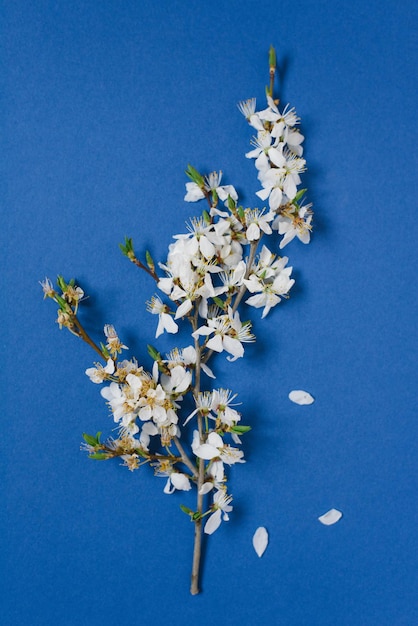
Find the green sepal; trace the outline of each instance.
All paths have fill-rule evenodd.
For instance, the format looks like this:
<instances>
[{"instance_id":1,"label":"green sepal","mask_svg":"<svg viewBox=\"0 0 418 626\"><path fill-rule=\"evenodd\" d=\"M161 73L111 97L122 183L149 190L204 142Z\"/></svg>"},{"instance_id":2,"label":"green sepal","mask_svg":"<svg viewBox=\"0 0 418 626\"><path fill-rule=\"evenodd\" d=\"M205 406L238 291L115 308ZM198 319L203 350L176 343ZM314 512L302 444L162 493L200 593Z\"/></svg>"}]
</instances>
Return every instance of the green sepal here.
<instances>
[{"instance_id":1,"label":"green sepal","mask_svg":"<svg viewBox=\"0 0 418 626\"><path fill-rule=\"evenodd\" d=\"M204 179L202 175L192 166L189 163L187 169L185 172L188 177L199 186L199 187L204 188Z\"/></svg>"},{"instance_id":2,"label":"green sepal","mask_svg":"<svg viewBox=\"0 0 418 626\"><path fill-rule=\"evenodd\" d=\"M154 361L161 361L161 355L152 345L148 344L147 347L148 353Z\"/></svg>"},{"instance_id":3,"label":"green sepal","mask_svg":"<svg viewBox=\"0 0 418 626\"><path fill-rule=\"evenodd\" d=\"M95 454L91 454L87 457L90 459L97 460L106 460L109 458L108 454L104 453L93 453Z\"/></svg>"},{"instance_id":4,"label":"green sepal","mask_svg":"<svg viewBox=\"0 0 418 626\"><path fill-rule=\"evenodd\" d=\"M236 425L231 427L230 431L239 434L243 434L251 430L251 427L242 425L243 426Z\"/></svg>"}]
</instances>

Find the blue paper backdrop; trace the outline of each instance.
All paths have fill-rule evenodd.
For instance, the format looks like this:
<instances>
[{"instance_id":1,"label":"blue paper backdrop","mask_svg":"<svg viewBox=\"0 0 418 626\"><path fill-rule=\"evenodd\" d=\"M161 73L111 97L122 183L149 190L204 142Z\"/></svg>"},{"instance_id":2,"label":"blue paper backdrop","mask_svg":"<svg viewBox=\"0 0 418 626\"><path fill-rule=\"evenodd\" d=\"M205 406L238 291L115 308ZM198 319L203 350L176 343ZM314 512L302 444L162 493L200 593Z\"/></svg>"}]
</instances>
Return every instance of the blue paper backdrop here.
<instances>
[{"instance_id":1,"label":"blue paper backdrop","mask_svg":"<svg viewBox=\"0 0 418 626\"><path fill-rule=\"evenodd\" d=\"M193 2L5 1L2 20L3 102L6 124L3 170L6 196L1 232L4 320L2 327L3 462L6 488L3 499L1 623L8 626L56 625L120 626L147 623L236 625L241 624L409 626L418 623L417 578L416 239L416 115L417 9L409 2L334 0ZM83 373L95 358L86 346L56 326L54 305L43 301L38 281L46 276L75 276L90 295L85 308L86 324L98 341L104 322L113 323L134 354L149 364L144 345L152 340L156 322L145 310L145 301L155 291L151 281L119 254L118 242L131 235L139 251L149 248L156 259L163 260L172 235L184 231L184 221L199 208L184 203L184 169L189 162L202 171L223 169L225 182L235 184L249 205L260 205L254 164L244 158L251 134L235 103L253 95L263 102L269 44L275 44L280 61L280 98L296 107L302 121L309 171L304 178L317 213L312 246L294 242L286 248L297 280L291 299L275 309L263 323L252 310L258 341L237 364L217 359L218 383L239 393L245 420L254 428L244 441L247 464L233 468L230 479L235 508L231 518L206 544L201 596L188 595L193 526L177 507L187 496L162 494L164 479L156 479L146 470L131 474L116 463L91 462L78 450L82 432L111 431L112 423L98 389ZM251 536L259 524L268 527L271 542L262 560L252 551ZM317 400L310 408L293 405L286 396L293 388L308 389ZM336 526L323 527L316 518L333 506L345 514ZM163 351L175 343L165 336L158 344Z\"/></svg>"}]
</instances>

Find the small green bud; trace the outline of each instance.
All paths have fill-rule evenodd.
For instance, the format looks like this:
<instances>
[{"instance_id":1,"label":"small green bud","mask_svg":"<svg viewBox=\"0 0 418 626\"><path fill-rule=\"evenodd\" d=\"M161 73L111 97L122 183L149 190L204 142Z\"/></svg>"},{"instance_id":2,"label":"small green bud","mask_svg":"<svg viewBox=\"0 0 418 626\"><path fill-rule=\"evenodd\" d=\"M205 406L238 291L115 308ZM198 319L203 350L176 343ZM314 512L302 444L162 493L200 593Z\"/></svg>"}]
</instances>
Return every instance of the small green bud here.
<instances>
[{"instance_id":1,"label":"small green bud","mask_svg":"<svg viewBox=\"0 0 418 626\"><path fill-rule=\"evenodd\" d=\"M238 215L241 220L245 220L245 214L244 210L242 206L239 206L237 209L237 211Z\"/></svg>"},{"instance_id":2,"label":"small green bud","mask_svg":"<svg viewBox=\"0 0 418 626\"><path fill-rule=\"evenodd\" d=\"M228 208L233 212L234 212L236 207L236 203L233 198L229 195L228 194L227 202Z\"/></svg>"},{"instance_id":3,"label":"small green bud","mask_svg":"<svg viewBox=\"0 0 418 626\"><path fill-rule=\"evenodd\" d=\"M119 246L121 250L124 255L130 258L134 255L133 246L133 242L132 238L129 238L125 236L125 240L123 244L120 243Z\"/></svg>"},{"instance_id":4,"label":"small green bud","mask_svg":"<svg viewBox=\"0 0 418 626\"><path fill-rule=\"evenodd\" d=\"M269 63L270 71L275 70L276 66L276 54L275 49L271 44L269 51Z\"/></svg>"},{"instance_id":5,"label":"small green bud","mask_svg":"<svg viewBox=\"0 0 418 626\"><path fill-rule=\"evenodd\" d=\"M146 261L149 268L152 272L155 270L155 265L151 255L149 251L147 250L145 254L146 258Z\"/></svg>"}]
</instances>

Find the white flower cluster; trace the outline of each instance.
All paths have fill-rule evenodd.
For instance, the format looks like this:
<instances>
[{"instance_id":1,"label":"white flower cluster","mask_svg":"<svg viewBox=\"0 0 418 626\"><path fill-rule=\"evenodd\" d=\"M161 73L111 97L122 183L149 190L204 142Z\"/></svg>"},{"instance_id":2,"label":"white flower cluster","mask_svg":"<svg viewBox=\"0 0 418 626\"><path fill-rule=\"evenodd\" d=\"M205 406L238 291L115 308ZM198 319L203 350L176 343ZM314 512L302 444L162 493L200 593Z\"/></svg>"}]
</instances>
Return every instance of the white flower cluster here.
<instances>
[{"instance_id":1,"label":"white flower cluster","mask_svg":"<svg viewBox=\"0 0 418 626\"><path fill-rule=\"evenodd\" d=\"M257 196L264 201L268 199L270 211L274 213L275 217L271 228L278 230L279 234L284 236L280 244L281 249L295 237L304 243L309 243L312 217L311 205L302 205L298 204L299 196L297 188L301 181L299 174L305 171L306 161L302 157L303 151L302 144L304 137L297 127L299 120L293 108L287 108L281 113L272 97L267 96L268 107L262 111L256 112L256 99L251 99L239 104L240 109L247 119L250 125L258 131L252 142L255 148L246 154L246 158L254 158L262 189L257 192Z\"/></svg>"},{"instance_id":2,"label":"white flower cluster","mask_svg":"<svg viewBox=\"0 0 418 626\"><path fill-rule=\"evenodd\" d=\"M255 99L240 103L239 108L257 133L252 142L255 147L246 156L254 159L262 189L256 194L269 205L263 208L245 208L238 204L238 195L233 185L221 185L222 171L202 176L190 165L187 172L191 181L186 184L185 201L190 202L207 201L208 207L201 215L190 219L186 233L177 234L169 247L167 261L158 265L165 275L154 277L161 295L155 294L147 303L147 311L159 317L155 337L165 333L177 334L181 320L190 321L193 344L183 349L175 348L164 359L153 349L154 366L150 374L133 359L117 362L118 354L125 348L111 324L105 327L108 356L106 366L98 365L85 371L94 383L111 382L102 391L120 431L118 439L108 448L116 455L116 450L130 469L138 469L140 457L151 461L157 475L168 477L164 492L171 494L176 490L189 491L196 482L200 496L213 492L212 502L204 528L206 533L214 532L232 509L231 496L227 494L225 466L244 462L240 438L249 428L240 424L241 416L232 403L236 396L227 389L200 390L200 371L215 377L207 362L213 353L225 353L230 362L244 356L244 344L255 341L250 321L242 322L238 308L242 299L251 307L261 308L263 318L288 294L294 283L287 257L281 257L271 251L261 239L273 235L275 229L283 237L280 242L281 249L296 236L304 243L309 243L312 214L309 206L299 205L300 174L305 168L302 149L303 136L296 127L299 121L293 109L286 108L282 114L270 96L267 108L257 113ZM183 426L193 419L198 427L194 430L189 450L205 469L200 475L181 443L184 439L179 420L183 397L189 392L193 393L195 408L184 421ZM174 442L181 456L150 451L151 437L159 436L162 448L169 449ZM228 435L234 445L226 442Z\"/></svg>"},{"instance_id":3,"label":"white flower cluster","mask_svg":"<svg viewBox=\"0 0 418 626\"><path fill-rule=\"evenodd\" d=\"M288 295L294 283L288 259L271 250L281 249L296 238L305 244L309 243L312 224L311 204L304 204L305 189L298 189L306 166L302 146L304 138L298 128L299 120L293 108L278 109L278 101L267 95L267 107L257 112L255 98L239 103L239 108L256 134L251 141L253 147L245 156L254 161L261 188L255 193L264 205L259 208L243 206L233 185L223 183L221 170L202 175L189 164L187 170L186 203L204 202L205 206L200 215L190 218L185 232L174 236L164 263L155 264L148 250L143 261L137 258L131 237L119 245L124 255L153 279L158 290L146 303L147 310L158 318L155 338L165 333L176 334L182 324L190 330L191 346L173 348L165 358L150 344L147 350L154 363L149 372L134 358L120 360L121 352L127 349L110 323L104 327L105 342L98 345L86 331L77 314L85 293L72 279L68 283L59 275L56 289L48 278L41 283L45 295L58 305L58 324L86 342L104 362L85 370L92 382L105 385L101 391L115 422L118 436L101 442L100 431L95 436L84 433L84 448L92 459L102 460L119 457L131 471L149 463L156 475L166 477L164 493L187 492L196 486L197 496L196 510L180 505L195 524L195 541L191 593L198 593L198 582L201 532L212 534L232 510L232 496L228 493L226 470L231 465L245 462L240 439L251 428L243 424L235 403L236 393L221 387L215 388L202 374L213 380L216 376L208 364L214 355L223 353L231 363L244 356L245 346L255 341L251 321L243 321L252 308L261 309L262 319ZM269 94L273 93L275 52L272 47L269 54L270 80ZM261 529L255 545L261 555L266 543L266 530ZM309 400L305 392L297 391L294 401L306 404Z\"/></svg>"},{"instance_id":4,"label":"white flower cluster","mask_svg":"<svg viewBox=\"0 0 418 626\"><path fill-rule=\"evenodd\" d=\"M166 368L166 373L159 373L158 364L154 366L152 375L140 367L135 359L116 362L109 358L105 368L98 364L93 368L86 369L86 373L94 383L101 383L107 380L111 380L110 385L101 389L101 395L107 400L115 422L119 426L121 437L130 437L132 449L148 450L151 436L160 435L162 446L170 445L172 439L180 435L177 410L184 394L189 390L192 380L192 374L189 368L195 354L194 348L184 350L185 356L170 368ZM112 326L114 339L118 337Z\"/></svg>"}]
</instances>

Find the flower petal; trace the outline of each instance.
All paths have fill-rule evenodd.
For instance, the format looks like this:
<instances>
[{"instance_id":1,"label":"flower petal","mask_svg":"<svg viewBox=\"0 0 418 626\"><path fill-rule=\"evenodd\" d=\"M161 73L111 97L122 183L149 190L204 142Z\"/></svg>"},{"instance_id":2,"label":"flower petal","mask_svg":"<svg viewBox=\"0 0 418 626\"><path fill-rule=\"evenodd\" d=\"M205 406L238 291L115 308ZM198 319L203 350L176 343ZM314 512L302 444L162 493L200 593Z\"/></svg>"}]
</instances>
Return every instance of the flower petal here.
<instances>
[{"instance_id":1,"label":"flower petal","mask_svg":"<svg viewBox=\"0 0 418 626\"><path fill-rule=\"evenodd\" d=\"M219 450L215 447L209 444L203 444L194 450L194 454L198 457L205 460L211 460L214 458L219 457Z\"/></svg>"},{"instance_id":2,"label":"flower petal","mask_svg":"<svg viewBox=\"0 0 418 626\"><path fill-rule=\"evenodd\" d=\"M222 513L220 509L218 509L209 517L204 527L204 532L207 534L211 534L216 531L219 526L220 526L222 519L221 520L221 515Z\"/></svg>"},{"instance_id":3,"label":"flower petal","mask_svg":"<svg viewBox=\"0 0 418 626\"><path fill-rule=\"evenodd\" d=\"M311 394L303 390L294 390L290 392L288 396L291 401L297 404L302 405L308 405L313 403L314 399Z\"/></svg>"},{"instance_id":4,"label":"flower petal","mask_svg":"<svg viewBox=\"0 0 418 626\"><path fill-rule=\"evenodd\" d=\"M330 525L334 524L339 521L342 517L342 512L336 509L332 508L327 512L318 518L318 519L322 524L326 525Z\"/></svg>"},{"instance_id":5,"label":"flower petal","mask_svg":"<svg viewBox=\"0 0 418 626\"><path fill-rule=\"evenodd\" d=\"M187 491L191 489L192 488L190 482L190 481L186 475L182 473L173 472L170 477L172 485L173 485L175 489Z\"/></svg>"},{"instance_id":6,"label":"flower petal","mask_svg":"<svg viewBox=\"0 0 418 626\"><path fill-rule=\"evenodd\" d=\"M199 490L199 494L204 495L210 492L213 488L214 487L213 482L205 482Z\"/></svg>"},{"instance_id":7,"label":"flower petal","mask_svg":"<svg viewBox=\"0 0 418 626\"><path fill-rule=\"evenodd\" d=\"M258 527L253 537L253 546L258 556L261 557L266 549L268 544L268 535L267 531L265 527Z\"/></svg>"}]
</instances>

